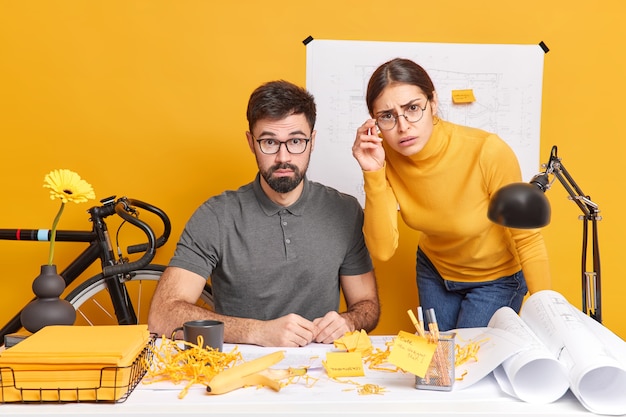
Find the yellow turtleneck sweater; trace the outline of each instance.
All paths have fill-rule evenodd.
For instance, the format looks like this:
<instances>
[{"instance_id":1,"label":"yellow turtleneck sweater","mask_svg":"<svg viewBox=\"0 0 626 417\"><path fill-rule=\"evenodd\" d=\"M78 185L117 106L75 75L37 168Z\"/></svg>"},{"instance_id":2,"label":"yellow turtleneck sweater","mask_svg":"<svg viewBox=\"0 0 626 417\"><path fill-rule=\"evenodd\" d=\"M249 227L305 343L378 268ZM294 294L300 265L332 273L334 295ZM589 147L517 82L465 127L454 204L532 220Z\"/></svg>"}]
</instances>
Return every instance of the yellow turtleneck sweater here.
<instances>
[{"instance_id":1,"label":"yellow turtleneck sweater","mask_svg":"<svg viewBox=\"0 0 626 417\"><path fill-rule=\"evenodd\" d=\"M398 206L403 219L408 226L421 232L419 245L443 277L455 281L490 281L523 270L530 293L552 287L546 248L539 230L508 229L493 223L486 216L491 195L503 185L521 181L519 163L511 148L496 135L480 130L454 124L440 120L434 127L431 138L420 152L410 157L399 154L383 144L386 154L386 165L378 171L364 171L366 197L364 231L367 245L373 257L382 260L391 258L398 246Z\"/></svg>"}]
</instances>

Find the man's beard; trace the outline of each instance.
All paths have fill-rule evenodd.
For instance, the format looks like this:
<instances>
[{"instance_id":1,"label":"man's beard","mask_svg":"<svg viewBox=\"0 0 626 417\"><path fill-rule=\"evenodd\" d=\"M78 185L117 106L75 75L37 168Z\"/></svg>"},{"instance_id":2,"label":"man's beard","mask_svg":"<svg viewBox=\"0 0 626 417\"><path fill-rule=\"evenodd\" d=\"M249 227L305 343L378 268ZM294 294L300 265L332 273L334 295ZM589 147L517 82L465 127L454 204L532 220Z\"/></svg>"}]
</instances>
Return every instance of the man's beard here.
<instances>
[{"instance_id":1,"label":"man's beard","mask_svg":"<svg viewBox=\"0 0 626 417\"><path fill-rule=\"evenodd\" d=\"M287 163L278 164L271 167L267 170L261 172L261 174L271 189L278 193L284 194L294 190L302 181L306 172L306 169L301 173L297 166ZM295 174L291 177L273 177L273 173L279 169L291 169Z\"/></svg>"}]
</instances>

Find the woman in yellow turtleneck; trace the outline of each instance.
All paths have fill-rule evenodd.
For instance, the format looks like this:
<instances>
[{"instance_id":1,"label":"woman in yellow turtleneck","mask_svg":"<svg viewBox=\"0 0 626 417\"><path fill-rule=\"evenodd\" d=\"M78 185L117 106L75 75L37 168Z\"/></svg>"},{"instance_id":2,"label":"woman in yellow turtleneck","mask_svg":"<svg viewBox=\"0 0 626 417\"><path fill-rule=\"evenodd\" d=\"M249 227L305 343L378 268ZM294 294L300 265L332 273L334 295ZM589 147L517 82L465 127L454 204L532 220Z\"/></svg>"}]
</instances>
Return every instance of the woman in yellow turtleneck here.
<instances>
[{"instance_id":1,"label":"woman in yellow turtleneck","mask_svg":"<svg viewBox=\"0 0 626 417\"><path fill-rule=\"evenodd\" d=\"M367 245L373 257L385 261L393 255L398 245L398 211L408 226L421 232L417 253L417 283L421 307L435 309L440 329L486 326L493 313L502 306L508 306L519 312L525 293L551 288L551 281L547 253L542 236L538 230L508 229L488 221L487 211L491 195L502 186L521 180L521 171L516 156L508 145L495 134L446 122L437 116L438 98L430 77L422 67L410 60L397 58L380 66L369 79L366 99L371 118L358 128L353 153L363 172L366 192L364 230Z\"/></svg>"}]
</instances>

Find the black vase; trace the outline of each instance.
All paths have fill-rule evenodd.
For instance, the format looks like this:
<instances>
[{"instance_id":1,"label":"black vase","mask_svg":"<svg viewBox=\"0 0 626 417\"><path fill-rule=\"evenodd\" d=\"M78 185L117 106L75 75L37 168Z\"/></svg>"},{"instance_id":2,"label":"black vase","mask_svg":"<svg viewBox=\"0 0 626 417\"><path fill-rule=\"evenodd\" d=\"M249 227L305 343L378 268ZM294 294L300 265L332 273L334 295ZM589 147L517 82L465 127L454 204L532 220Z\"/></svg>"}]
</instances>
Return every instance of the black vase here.
<instances>
[{"instance_id":1,"label":"black vase","mask_svg":"<svg viewBox=\"0 0 626 417\"><path fill-rule=\"evenodd\" d=\"M59 298L65 288L65 281L57 272L56 265L42 265L40 275L33 280L32 288L34 293L37 298L28 304L22 311L20 317L22 325L29 332L33 333L48 325L73 325L76 318L76 312L72 304L65 300Z\"/></svg>"}]
</instances>

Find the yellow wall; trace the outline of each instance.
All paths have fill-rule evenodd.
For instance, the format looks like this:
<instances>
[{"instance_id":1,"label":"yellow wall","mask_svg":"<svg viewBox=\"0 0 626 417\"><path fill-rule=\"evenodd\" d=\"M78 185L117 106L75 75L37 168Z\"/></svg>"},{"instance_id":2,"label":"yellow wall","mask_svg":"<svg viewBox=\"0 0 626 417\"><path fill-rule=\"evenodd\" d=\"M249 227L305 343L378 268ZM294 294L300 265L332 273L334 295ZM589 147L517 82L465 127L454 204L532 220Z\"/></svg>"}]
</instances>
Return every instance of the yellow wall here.
<instances>
[{"instance_id":1,"label":"yellow wall","mask_svg":"<svg viewBox=\"0 0 626 417\"><path fill-rule=\"evenodd\" d=\"M42 187L44 174L55 168L74 169L93 185L99 199L116 193L160 205L173 218L173 238L157 255L159 263L167 263L186 218L209 196L251 180L257 170L245 141L245 108L250 91L264 81L283 78L305 85L305 38L429 42L534 44L544 41L551 50L545 57L540 160L545 163L552 145L559 145L559 155L580 186L599 204L604 218L600 223L605 325L626 339L622 294L626 289L621 268L621 241L626 234L625 199L623 189L626 137L622 100L626 95L624 48L626 3L620 0L559 2L532 0L521 2L484 1L386 2L368 0L266 1L166 1L0 0L0 228L48 228L58 207ZM564 189L557 185L547 194L553 205L553 223L545 229L555 289L580 306L580 277L581 225L578 208L566 198ZM415 306L414 255L417 233L403 229L401 248L393 259L377 266L383 312L378 334L412 329L405 310ZM47 257L47 244L0 241L0 322L4 322L31 298L30 283ZM60 227L88 227L83 205L67 207ZM76 248L59 244L56 262L64 266Z\"/></svg>"}]
</instances>

